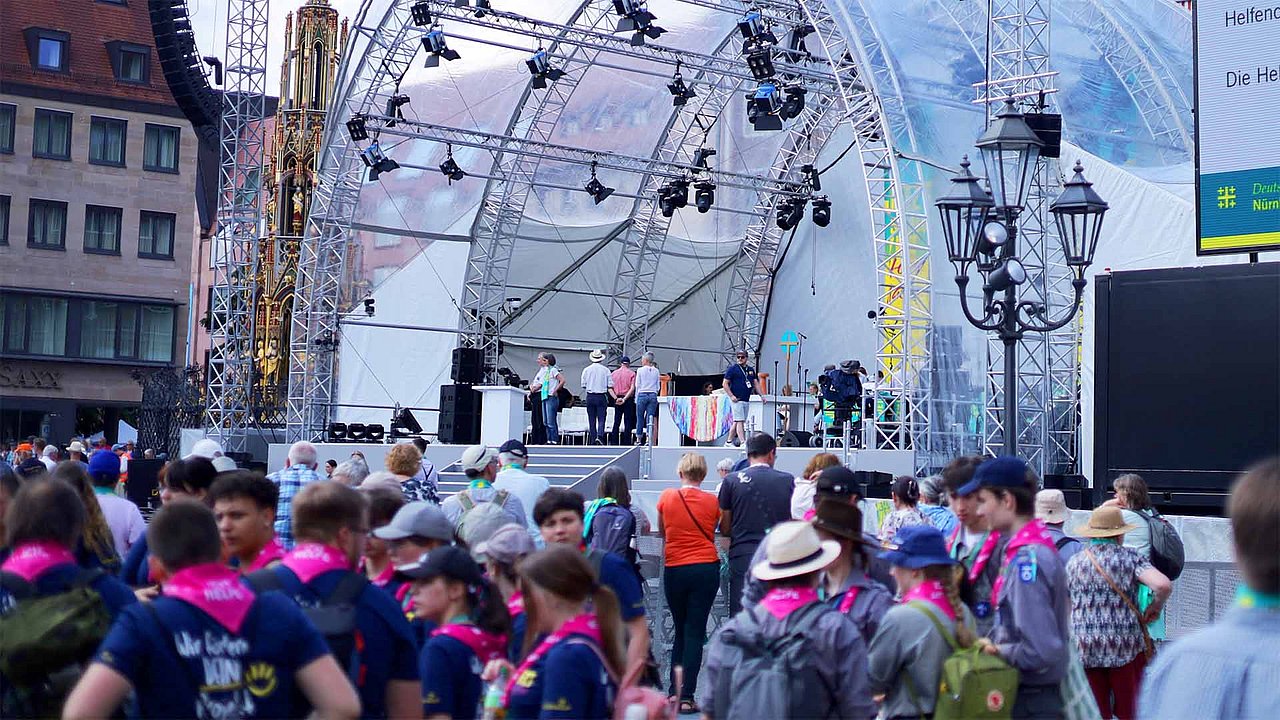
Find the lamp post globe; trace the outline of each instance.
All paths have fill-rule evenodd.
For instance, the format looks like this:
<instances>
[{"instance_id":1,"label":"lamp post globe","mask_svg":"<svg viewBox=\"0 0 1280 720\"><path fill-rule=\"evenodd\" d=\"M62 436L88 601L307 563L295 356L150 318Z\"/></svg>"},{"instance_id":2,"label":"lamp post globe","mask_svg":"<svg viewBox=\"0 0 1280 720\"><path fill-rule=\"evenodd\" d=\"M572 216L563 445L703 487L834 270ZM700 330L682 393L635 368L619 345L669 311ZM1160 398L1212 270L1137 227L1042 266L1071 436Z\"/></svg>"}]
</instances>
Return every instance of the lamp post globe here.
<instances>
[{"instance_id":1,"label":"lamp post globe","mask_svg":"<svg viewBox=\"0 0 1280 720\"><path fill-rule=\"evenodd\" d=\"M1093 263L1103 219L1110 206L1093 189L1092 183L1083 178L1083 165L1077 160L1073 170L1073 177L1064 184L1064 191L1051 203L1050 210L1055 220L1066 263L1081 279L1086 268Z\"/></svg>"},{"instance_id":2,"label":"lamp post globe","mask_svg":"<svg viewBox=\"0 0 1280 720\"><path fill-rule=\"evenodd\" d=\"M974 261L978 250L978 239L991 214L994 203L992 196L982 188L979 179L970 172L970 164L967 154L962 161L960 171L951 178L952 193L936 200L935 205L939 212L950 261L956 265L958 274L964 274L968 265Z\"/></svg>"},{"instance_id":3,"label":"lamp post globe","mask_svg":"<svg viewBox=\"0 0 1280 720\"><path fill-rule=\"evenodd\" d=\"M980 152L985 173L990 183L994 204L1015 214L1024 206L1044 143L1026 121L1024 116L1016 108L1012 98L1006 98L1004 107L997 113L988 127L975 143Z\"/></svg>"}]
</instances>

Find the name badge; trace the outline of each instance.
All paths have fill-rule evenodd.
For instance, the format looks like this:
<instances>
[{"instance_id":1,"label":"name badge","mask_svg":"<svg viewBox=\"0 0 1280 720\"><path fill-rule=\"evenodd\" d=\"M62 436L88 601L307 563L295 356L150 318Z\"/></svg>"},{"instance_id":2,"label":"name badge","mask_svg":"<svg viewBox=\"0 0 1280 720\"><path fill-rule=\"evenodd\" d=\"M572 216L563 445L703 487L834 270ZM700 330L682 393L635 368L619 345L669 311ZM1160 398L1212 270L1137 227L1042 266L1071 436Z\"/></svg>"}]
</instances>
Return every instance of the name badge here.
<instances>
[{"instance_id":1,"label":"name badge","mask_svg":"<svg viewBox=\"0 0 1280 720\"><path fill-rule=\"evenodd\" d=\"M1037 574L1037 562L1034 553L1029 553L1020 557L1017 564L1017 571L1019 579L1022 583L1031 583L1035 581Z\"/></svg>"}]
</instances>

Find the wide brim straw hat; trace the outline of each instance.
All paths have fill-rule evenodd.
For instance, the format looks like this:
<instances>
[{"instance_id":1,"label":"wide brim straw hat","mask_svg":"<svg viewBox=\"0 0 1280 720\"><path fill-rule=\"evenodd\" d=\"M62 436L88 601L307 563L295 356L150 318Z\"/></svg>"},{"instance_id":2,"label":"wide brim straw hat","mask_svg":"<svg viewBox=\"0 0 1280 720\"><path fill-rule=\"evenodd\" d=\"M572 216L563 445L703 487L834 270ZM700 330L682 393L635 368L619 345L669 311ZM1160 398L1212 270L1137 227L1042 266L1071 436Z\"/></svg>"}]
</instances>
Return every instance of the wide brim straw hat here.
<instances>
[{"instance_id":1,"label":"wide brim straw hat","mask_svg":"<svg viewBox=\"0 0 1280 720\"><path fill-rule=\"evenodd\" d=\"M810 523L799 521L788 521L776 525L766 538L766 561L756 564L752 569L752 573L758 580L771 581L808 574L825 568L837 558L840 552L839 542L832 540L822 541Z\"/></svg>"},{"instance_id":2,"label":"wide brim straw hat","mask_svg":"<svg viewBox=\"0 0 1280 720\"><path fill-rule=\"evenodd\" d=\"M1120 509L1108 506L1093 510L1087 523L1074 529L1073 534L1080 537L1103 538L1119 536L1137 529L1135 525L1126 523Z\"/></svg>"}]
</instances>

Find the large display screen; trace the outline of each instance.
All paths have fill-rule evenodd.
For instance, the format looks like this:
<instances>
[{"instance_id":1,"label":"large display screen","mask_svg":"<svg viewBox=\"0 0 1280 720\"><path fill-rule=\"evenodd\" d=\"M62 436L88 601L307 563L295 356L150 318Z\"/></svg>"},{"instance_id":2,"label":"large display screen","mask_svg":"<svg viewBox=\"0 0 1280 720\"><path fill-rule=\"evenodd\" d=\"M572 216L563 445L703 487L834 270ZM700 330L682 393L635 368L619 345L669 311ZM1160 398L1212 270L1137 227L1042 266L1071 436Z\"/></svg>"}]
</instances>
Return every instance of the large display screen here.
<instances>
[{"instance_id":1,"label":"large display screen","mask_svg":"<svg viewBox=\"0 0 1280 720\"><path fill-rule=\"evenodd\" d=\"M1280 249L1280 41L1280 0L1195 0L1197 144L1198 254L1238 253Z\"/></svg>"}]
</instances>

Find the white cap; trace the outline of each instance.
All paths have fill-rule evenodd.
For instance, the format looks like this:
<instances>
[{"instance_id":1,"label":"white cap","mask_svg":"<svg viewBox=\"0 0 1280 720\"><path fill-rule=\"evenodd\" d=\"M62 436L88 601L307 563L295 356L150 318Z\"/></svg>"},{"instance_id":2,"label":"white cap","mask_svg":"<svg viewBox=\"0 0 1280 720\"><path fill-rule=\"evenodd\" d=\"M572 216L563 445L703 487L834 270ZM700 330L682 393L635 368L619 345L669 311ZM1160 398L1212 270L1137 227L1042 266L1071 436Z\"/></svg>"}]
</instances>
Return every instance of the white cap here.
<instances>
[{"instance_id":1,"label":"white cap","mask_svg":"<svg viewBox=\"0 0 1280 720\"><path fill-rule=\"evenodd\" d=\"M221 455L213 458L212 463L215 469L219 472L224 472L236 470L238 466L235 460L224 455Z\"/></svg>"},{"instance_id":2,"label":"white cap","mask_svg":"<svg viewBox=\"0 0 1280 720\"><path fill-rule=\"evenodd\" d=\"M484 445L473 445L466 449L459 460L458 463L463 471L468 471L481 472L492 462L497 460L498 454L490 448Z\"/></svg>"},{"instance_id":3,"label":"white cap","mask_svg":"<svg viewBox=\"0 0 1280 720\"><path fill-rule=\"evenodd\" d=\"M202 457L210 460L223 455L223 451L222 447L217 441L207 438L198 441L194 444L191 451L186 457Z\"/></svg>"}]
</instances>

